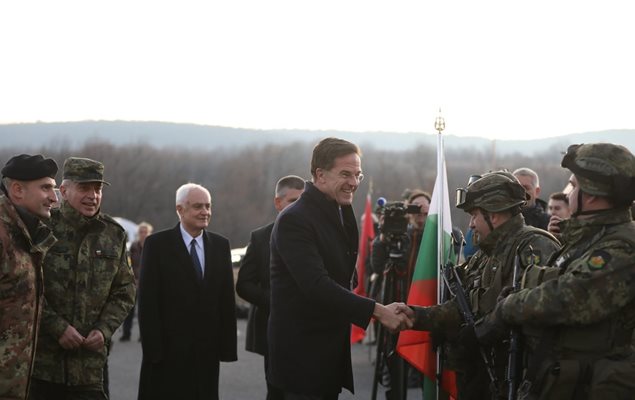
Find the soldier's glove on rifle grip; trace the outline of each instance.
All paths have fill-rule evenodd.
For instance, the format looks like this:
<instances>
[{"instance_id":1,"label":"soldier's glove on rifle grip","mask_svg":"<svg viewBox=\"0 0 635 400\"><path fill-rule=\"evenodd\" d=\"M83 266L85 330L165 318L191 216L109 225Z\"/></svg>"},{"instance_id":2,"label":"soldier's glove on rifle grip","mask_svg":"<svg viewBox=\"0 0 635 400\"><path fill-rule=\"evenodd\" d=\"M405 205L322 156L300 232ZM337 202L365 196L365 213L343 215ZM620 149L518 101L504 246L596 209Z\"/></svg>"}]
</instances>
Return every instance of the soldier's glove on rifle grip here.
<instances>
[{"instance_id":1,"label":"soldier's glove on rifle grip","mask_svg":"<svg viewBox=\"0 0 635 400\"><path fill-rule=\"evenodd\" d=\"M490 313L476 322L474 326L474 330L477 338L481 344L490 346L495 343L500 342L509 334L510 326L506 323L504 321L502 317L502 302L498 302L494 310Z\"/></svg>"}]
</instances>

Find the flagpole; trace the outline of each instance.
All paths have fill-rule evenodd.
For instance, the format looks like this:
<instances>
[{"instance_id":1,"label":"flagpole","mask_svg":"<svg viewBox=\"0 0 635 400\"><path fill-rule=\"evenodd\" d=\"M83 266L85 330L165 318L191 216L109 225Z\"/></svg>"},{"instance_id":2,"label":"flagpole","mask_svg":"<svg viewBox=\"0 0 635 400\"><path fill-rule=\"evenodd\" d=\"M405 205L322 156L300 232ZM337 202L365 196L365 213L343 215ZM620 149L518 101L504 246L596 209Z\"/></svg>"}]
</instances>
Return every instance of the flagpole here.
<instances>
[{"instance_id":1,"label":"flagpole","mask_svg":"<svg viewBox=\"0 0 635 400\"><path fill-rule=\"evenodd\" d=\"M445 257L443 224L444 218L444 203L445 183L443 179L437 179L438 191L437 201L438 213L437 236L437 261L439 265L437 265L437 304L441 304L443 288L443 281L440 275ZM437 138L437 177L442 176L442 170L444 163L443 157L444 157L442 132L445 128L445 123L444 119L441 115L441 109L439 109L439 114L435 121L435 129L438 133ZM436 351L436 369L437 373L436 386L436 398L438 400L441 392L442 362L440 355L440 351Z\"/></svg>"}]
</instances>

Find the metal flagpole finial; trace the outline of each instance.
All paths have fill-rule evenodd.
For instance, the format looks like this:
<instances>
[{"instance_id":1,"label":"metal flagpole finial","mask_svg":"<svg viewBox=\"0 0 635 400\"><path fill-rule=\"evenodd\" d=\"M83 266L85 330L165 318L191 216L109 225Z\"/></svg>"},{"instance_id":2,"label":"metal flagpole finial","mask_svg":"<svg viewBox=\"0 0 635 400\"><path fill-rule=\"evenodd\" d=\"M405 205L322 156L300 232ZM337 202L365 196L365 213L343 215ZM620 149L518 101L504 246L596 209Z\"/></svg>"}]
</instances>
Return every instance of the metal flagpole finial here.
<instances>
[{"instance_id":1,"label":"metal flagpole finial","mask_svg":"<svg viewBox=\"0 0 635 400\"><path fill-rule=\"evenodd\" d=\"M439 109L439 114L437 118L435 120L435 128L438 132L440 135L442 132L445 128L445 123L444 119L441 115L441 109Z\"/></svg>"}]
</instances>

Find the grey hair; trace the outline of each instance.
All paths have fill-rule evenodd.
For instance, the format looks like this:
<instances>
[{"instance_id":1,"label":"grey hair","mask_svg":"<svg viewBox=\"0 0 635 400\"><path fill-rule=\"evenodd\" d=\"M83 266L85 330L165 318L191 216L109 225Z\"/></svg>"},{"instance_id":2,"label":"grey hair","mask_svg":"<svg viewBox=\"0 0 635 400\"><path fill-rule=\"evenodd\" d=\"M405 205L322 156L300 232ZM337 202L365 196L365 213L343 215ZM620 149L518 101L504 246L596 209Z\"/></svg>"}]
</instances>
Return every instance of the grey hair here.
<instances>
[{"instance_id":1,"label":"grey hair","mask_svg":"<svg viewBox=\"0 0 635 400\"><path fill-rule=\"evenodd\" d=\"M303 190L305 186L305 181L301 177L294 175L289 175L279 179L276 185L275 192L275 197L284 197L289 189Z\"/></svg>"},{"instance_id":2,"label":"grey hair","mask_svg":"<svg viewBox=\"0 0 635 400\"><path fill-rule=\"evenodd\" d=\"M521 176L527 176L532 178L532 183L534 188L540 187L539 183L539 179L538 175L535 171L531 169L526 167L516 169L512 174L516 177Z\"/></svg>"},{"instance_id":3,"label":"grey hair","mask_svg":"<svg viewBox=\"0 0 635 400\"><path fill-rule=\"evenodd\" d=\"M2 177L2 182L7 189L7 191L12 182L13 181L12 178L6 177Z\"/></svg>"},{"instance_id":4,"label":"grey hair","mask_svg":"<svg viewBox=\"0 0 635 400\"><path fill-rule=\"evenodd\" d=\"M211 200L211 195L209 191L204 187L198 184L192 183L186 183L178 188L176 192L176 205L184 205L185 202L191 190L195 189L199 189L207 193Z\"/></svg>"}]
</instances>

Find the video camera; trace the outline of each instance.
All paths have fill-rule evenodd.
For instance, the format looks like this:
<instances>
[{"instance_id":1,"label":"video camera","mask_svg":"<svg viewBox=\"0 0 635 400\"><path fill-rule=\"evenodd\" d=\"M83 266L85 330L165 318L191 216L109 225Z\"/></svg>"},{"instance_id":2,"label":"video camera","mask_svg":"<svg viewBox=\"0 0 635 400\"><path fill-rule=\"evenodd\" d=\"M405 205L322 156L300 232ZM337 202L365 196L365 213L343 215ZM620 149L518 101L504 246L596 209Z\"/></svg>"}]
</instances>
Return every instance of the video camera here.
<instances>
[{"instance_id":1,"label":"video camera","mask_svg":"<svg viewBox=\"0 0 635 400\"><path fill-rule=\"evenodd\" d=\"M422 211L419 205L413 204L407 206L402 202L387 202L385 198L381 197L376 201L379 207L379 213L383 215L383 222L380 226L380 232L386 235L393 236L405 235L407 231L408 221L406 214L418 214Z\"/></svg>"}]
</instances>

